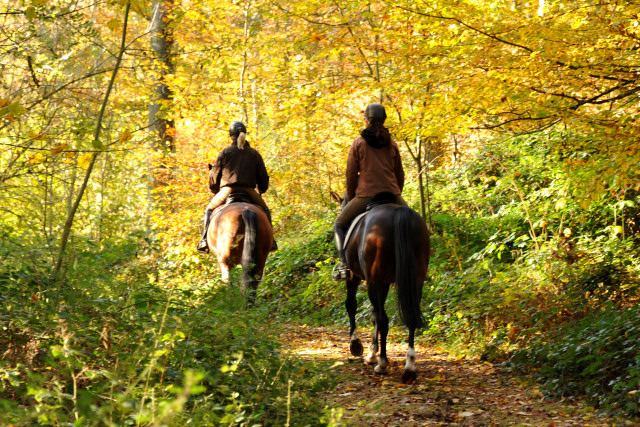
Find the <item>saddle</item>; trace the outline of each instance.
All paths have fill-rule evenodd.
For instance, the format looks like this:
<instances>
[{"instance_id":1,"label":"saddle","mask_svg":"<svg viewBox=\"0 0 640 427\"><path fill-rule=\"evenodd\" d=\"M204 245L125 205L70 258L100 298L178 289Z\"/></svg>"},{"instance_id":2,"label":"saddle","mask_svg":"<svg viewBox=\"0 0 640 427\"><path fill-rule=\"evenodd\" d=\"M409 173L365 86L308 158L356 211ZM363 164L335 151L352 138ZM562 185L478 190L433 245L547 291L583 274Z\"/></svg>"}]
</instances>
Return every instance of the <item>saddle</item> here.
<instances>
[{"instance_id":1,"label":"saddle","mask_svg":"<svg viewBox=\"0 0 640 427\"><path fill-rule=\"evenodd\" d=\"M368 203L366 208L366 212L367 212L377 206L385 204L391 204L396 203L397 199L396 195L390 192L381 192L374 195Z\"/></svg>"},{"instance_id":2,"label":"saddle","mask_svg":"<svg viewBox=\"0 0 640 427\"><path fill-rule=\"evenodd\" d=\"M215 208L212 213L212 217L216 215L225 208L228 204L235 203L241 203L239 202L245 203L254 204L249 195L245 191L239 190L233 190L230 194L225 200L225 203Z\"/></svg>"},{"instance_id":3,"label":"saddle","mask_svg":"<svg viewBox=\"0 0 640 427\"><path fill-rule=\"evenodd\" d=\"M246 203L250 203L252 204L253 202L251 198L245 191L239 190L233 190L230 194L225 201L225 205L228 204L233 203L237 203L241 202Z\"/></svg>"},{"instance_id":4,"label":"saddle","mask_svg":"<svg viewBox=\"0 0 640 427\"><path fill-rule=\"evenodd\" d=\"M344 241L344 248L346 248L352 235L360 221L367 215L370 210L378 206L386 204L393 204L397 202L397 196L390 192L381 192L374 195L366 206L366 210L362 213L355 217L349 225Z\"/></svg>"}]
</instances>

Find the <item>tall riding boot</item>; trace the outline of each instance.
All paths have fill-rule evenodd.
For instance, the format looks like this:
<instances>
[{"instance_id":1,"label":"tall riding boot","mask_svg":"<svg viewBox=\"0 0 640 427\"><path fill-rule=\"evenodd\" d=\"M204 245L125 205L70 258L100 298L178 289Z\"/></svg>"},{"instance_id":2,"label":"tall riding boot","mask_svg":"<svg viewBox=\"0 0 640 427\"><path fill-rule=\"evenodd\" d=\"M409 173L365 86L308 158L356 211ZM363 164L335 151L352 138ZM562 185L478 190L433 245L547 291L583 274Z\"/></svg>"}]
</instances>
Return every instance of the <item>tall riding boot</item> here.
<instances>
[{"instance_id":1,"label":"tall riding boot","mask_svg":"<svg viewBox=\"0 0 640 427\"><path fill-rule=\"evenodd\" d=\"M211 209L206 209L205 212L203 224L203 232L201 240L197 243L197 250L200 252L206 253L210 251L209 250L207 240L207 235L208 227L210 222L212 211Z\"/></svg>"},{"instance_id":2,"label":"tall riding boot","mask_svg":"<svg viewBox=\"0 0 640 427\"><path fill-rule=\"evenodd\" d=\"M271 213L269 208L265 208L267 209L264 209L270 224L271 226L272 224ZM271 251L274 251L278 249L277 242L276 244L275 236L273 236L272 245ZM273 225L272 228L273 230Z\"/></svg>"},{"instance_id":3,"label":"tall riding boot","mask_svg":"<svg viewBox=\"0 0 640 427\"><path fill-rule=\"evenodd\" d=\"M334 230L334 236L340 260L338 265L335 268L333 274L333 280L344 280L349 278L349 270L346 264L346 260L344 247L346 231L342 226L335 225Z\"/></svg>"}]
</instances>

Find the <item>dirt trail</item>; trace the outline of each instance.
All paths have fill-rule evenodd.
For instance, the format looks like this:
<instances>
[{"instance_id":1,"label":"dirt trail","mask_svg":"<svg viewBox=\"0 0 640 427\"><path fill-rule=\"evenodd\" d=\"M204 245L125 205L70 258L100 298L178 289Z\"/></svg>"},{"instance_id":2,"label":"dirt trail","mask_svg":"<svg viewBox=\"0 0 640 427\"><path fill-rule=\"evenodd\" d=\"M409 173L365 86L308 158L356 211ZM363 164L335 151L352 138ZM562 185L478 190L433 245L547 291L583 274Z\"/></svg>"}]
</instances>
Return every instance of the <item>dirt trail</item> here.
<instances>
[{"instance_id":1,"label":"dirt trail","mask_svg":"<svg viewBox=\"0 0 640 427\"><path fill-rule=\"evenodd\" d=\"M344 408L342 419L345 425L368 426L597 426L615 425L614 421L596 415L593 409L579 403L569 404L546 400L537 388L526 385L492 365L474 360L452 358L446 354L417 343L416 348L418 355L418 379L411 385L400 384L406 349L403 336L390 336L388 348L390 363L389 374L383 376L375 374L372 366L363 365L362 359L351 356L349 352L347 331L325 328L292 325L285 327L282 343L292 352L305 359L321 359L333 366L332 370L342 380L334 389L321 395L330 407ZM363 339L366 353L369 339ZM370 332L361 329L363 338Z\"/></svg>"}]
</instances>

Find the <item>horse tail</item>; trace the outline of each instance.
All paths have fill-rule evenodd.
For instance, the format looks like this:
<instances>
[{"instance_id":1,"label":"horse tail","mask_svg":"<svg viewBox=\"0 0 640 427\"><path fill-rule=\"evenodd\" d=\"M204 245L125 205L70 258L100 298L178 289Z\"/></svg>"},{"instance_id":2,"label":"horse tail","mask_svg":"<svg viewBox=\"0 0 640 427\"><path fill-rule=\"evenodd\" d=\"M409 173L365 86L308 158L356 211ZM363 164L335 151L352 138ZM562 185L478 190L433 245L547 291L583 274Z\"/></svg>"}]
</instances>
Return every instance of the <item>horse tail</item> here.
<instances>
[{"instance_id":1,"label":"horse tail","mask_svg":"<svg viewBox=\"0 0 640 427\"><path fill-rule=\"evenodd\" d=\"M257 213L250 209L246 209L241 212L245 227L244 238L244 243L241 261L241 265L245 273L252 279L257 276L257 260L258 238L258 218Z\"/></svg>"},{"instance_id":2,"label":"horse tail","mask_svg":"<svg viewBox=\"0 0 640 427\"><path fill-rule=\"evenodd\" d=\"M414 226L416 214L413 210L404 206L400 206L396 211L394 216L395 248L396 274L396 283L400 316L404 324L409 328L414 329L424 327L426 323L421 311L420 306L422 295L422 283L418 283L415 261L416 257L414 249L414 242L417 237Z\"/></svg>"}]
</instances>

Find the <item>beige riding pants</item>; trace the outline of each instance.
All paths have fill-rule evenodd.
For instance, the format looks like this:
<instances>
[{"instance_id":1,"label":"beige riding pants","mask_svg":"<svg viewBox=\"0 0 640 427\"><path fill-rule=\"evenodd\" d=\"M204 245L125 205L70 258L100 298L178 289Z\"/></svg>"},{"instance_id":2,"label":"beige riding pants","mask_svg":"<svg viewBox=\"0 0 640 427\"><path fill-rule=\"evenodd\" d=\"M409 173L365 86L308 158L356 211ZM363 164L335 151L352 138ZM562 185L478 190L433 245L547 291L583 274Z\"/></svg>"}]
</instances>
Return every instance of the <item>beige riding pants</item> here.
<instances>
[{"instance_id":1,"label":"beige riding pants","mask_svg":"<svg viewBox=\"0 0 640 427\"><path fill-rule=\"evenodd\" d=\"M240 190L246 192L249 196L254 204L258 205L266 211L268 208L265 202L259 193L255 189L250 187L236 186L225 186L212 198L206 209L213 210L225 203L226 199L228 198L232 191L236 190Z\"/></svg>"}]
</instances>

